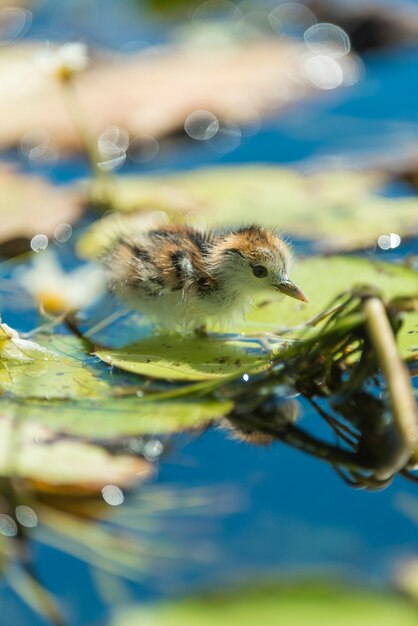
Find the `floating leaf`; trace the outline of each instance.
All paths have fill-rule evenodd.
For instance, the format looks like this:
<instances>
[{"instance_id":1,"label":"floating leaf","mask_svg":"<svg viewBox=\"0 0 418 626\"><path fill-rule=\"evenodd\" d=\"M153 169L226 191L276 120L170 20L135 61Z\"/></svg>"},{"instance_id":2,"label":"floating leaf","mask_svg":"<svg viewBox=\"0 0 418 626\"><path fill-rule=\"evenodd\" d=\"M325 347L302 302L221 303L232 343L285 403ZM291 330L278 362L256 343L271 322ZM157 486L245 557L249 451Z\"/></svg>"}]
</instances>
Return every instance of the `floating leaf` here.
<instances>
[{"instance_id":1,"label":"floating leaf","mask_svg":"<svg viewBox=\"0 0 418 626\"><path fill-rule=\"evenodd\" d=\"M37 487L48 487L60 493L65 490L96 492L107 484L128 485L146 478L152 473L152 467L145 459L126 456L113 456L98 446L74 440L51 440L53 433L36 423L17 423L12 419L1 416L0 421L0 475L28 480Z\"/></svg>"},{"instance_id":2,"label":"floating leaf","mask_svg":"<svg viewBox=\"0 0 418 626\"><path fill-rule=\"evenodd\" d=\"M250 335L266 332L282 333L284 339L298 338L306 332L306 323L327 308L340 293L361 285L369 285L381 290L386 298L390 299L399 296L418 296L418 272L404 266L387 264L356 257L335 256L326 258L314 257L298 262L292 274L297 284L308 294L310 301L307 305L293 299L276 297L260 300L257 307L247 313L247 319L234 325L234 331ZM199 339L195 337L156 336L127 347L114 350L98 350L95 354L104 361L127 371L146 376L171 380L206 380L219 378L243 371L256 371L268 366L270 354L262 353L260 343L255 340L248 342L216 336L206 339ZM418 313L407 313L398 340L403 357L411 359L418 356Z\"/></svg>"},{"instance_id":3,"label":"floating leaf","mask_svg":"<svg viewBox=\"0 0 418 626\"><path fill-rule=\"evenodd\" d=\"M135 397L106 398L93 400L80 400L76 402L42 401L31 400L20 404L5 400L0 405L1 415L15 418L20 422L30 422L47 427L56 433L64 433L96 439L108 439L132 435L154 435L178 432L202 427L228 413L232 407L232 402L203 399L195 400L169 400L154 402Z\"/></svg>"},{"instance_id":4,"label":"floating leaf","mask_svg":"<svg viewBox=\"0 0 418 626\"><path fill-rule=\"evenodd\" d=\"M182 198L183 207L191 206L199 220L212 227L226 227L256 221L265 225L281 229L288 235L317 241L321 248L346 249L375 245L383 227L387 231L409 236L418 230L418 216L415 197L390 198L379 195L379 191L385 182L385 177L375 172L323 172L305 176L292 169L273 166L241 166L203 169L194 172L163 177L124 177L116 182L113 191L113 203L118 210L126 212L141 210L160 210L162 205L168 210L178 210L178 198ZM98 249L114 227L113 219L104 219L84 234L80 241L79 250L86 258L95 257Z\"/></svg>"},{"instance_id":5,"label":"floating leaf","mask_svg":"<svg viewBox=\"0 0 418 626\"><path fill-rule=\"evenodd\" d=\"M74 224L82 214L82 208L79 196L75 191L62 187L57 188L42 178L18 173L10 166L0 165L0 216L1 220L0 239L0 252L11 255L30 249L29 242L35 235L42 234L52 239L56 227L63 223Z\"/></svg>"},{"instance_id":6,"label":"floating leaf","mask_svg":"<svg viewBox=\"0 0 418 626\"><path fill-rule=\"evenodd\" d=\"M357 257L336 256L324 258L315 257L300 261L295 267L291 277L308 295L310 300L307 306L290 298L260 301L258 306L249 312L246 321L235 329L240 332L250 334L257 332L278 332L282 329L294 328L300 326L300 332L296 329L286 336L297 337L304 331L303 326L310 320L327 308L338 295L357 286L368 285L379 289L388 300L400 296L418 297L418 273L414 270L404 266L373 261ZM398 337L398 341L403 357L412 358L418 356L418 313L409 313L404 315L404 322Z\"/></svg>"},{"instance_id":7,"label":"floating leaf","mask_svg":"<svg viewBox=\"0 0 418 626\"><path fill-rule=\"evenodd\" d=\"M157 54L112 55L111 60L103 54L100 60L96 54L90 68L77 78L77 93L83 105L92 135L97 135L115 122L128 131L132 138L138 135L139 144L144 135L160 138L184 130L185 119L196 110L205 109L221 118L226 118L229 124L259 122L260 115L269 115L283 108L290 97L293 102L303 97L311 88L300 72L300 66L305 50L301 45L271 38L266 40L230 41L193 45L164 46L164 50L154 49ZM0 116L8 122L0 127L0 144L8 147L18 145L23 135L35 129L44 129L50 141L61 149L82 150L81 138L76 132L58 85L52 78L41 71L36 56L45 48L32 43L14 46L4 50L0 62L0 82L6 86L0 104ZM258 98L252 97L255 89ZM23 104L30 100L30 107Z\"/></svg>"},{"instance_id":8,"label":"floating leaf","mask_svg":"<svg viewBox=\"0 0 418 626\"><path fill-rule=\"evenodd\" d=\"M241 591L230 592L223 590L219 592L180 601L145 607L131 608L123 611L111 622L111 626L135 626L140 623L156 626L193 626L197 623L201 626L213 626L226 623L230 626L251 626L256 623L272 626L276 624L284 624L288 626L333 626L337 624L341 626L369 626L376 624L380 626L414 626L416 622L416 607L405 599L389 593L380 593L330 584L308 583L293 584L261 587L253 586Z\"/></svg>"},{"instance_id":9,"label":"floating leaf","mask_svg":"<svg viewBox=\"0 0 418 626\"><path fill-rule=\"evenodd\" d=\"M255 341L242 341L220 337L201 338L170 335L165 336L161 335L146 339L133 345L124 348L109 350L98 350L94 353L105 362L130 372L150 377L168 380L185 381L199 381L224 378L241 371L258 371L268 366L268 358L260 352L260 344Z\"/></svg>"},{"instance_id":10,"label":"floating leaf","mask_svg":"<svg viewBox=\"0 0 418 626\"><path fill-rule=\"evenodd\" d=\"M10 391L17 398L30 398L55 399L93 397L99 397L110 393L106 383L100 380L87 366L83 359L77 359L53 349L55 345L62 345L63 340L58 337L52 337L48 339L48 348L42 346L35 342L21 339L17 333L3 323L0 327L0 392ZM78 341L68 337L65 345L72 345Z\"/></svg>"},{"instance_id":11,"label":"floating leaf","mask_svg":"<svg viewBox=\"0 0 418 626\"><path fill-rule=\"evenodd\" d=\"M0 415L18 419L18 423L28 421L48 428L55 433L66 433L98 439L132 435L170 433L199 427L228 413L232 406L229 401L201 400L152 402L138 396L132 387L119 388L106 370L102 372L103 380L99 379L97 374L92 368L91 358L87 355L80 340L72 336L40 335L37 339L44 345L20 339L17 333L3 324L3 336L9 338L3 340L3 345L8 347L8 359L4 358L4 348L2 352L2 366L0 370L0 385L11 393L11 399L4 399L0 404Z\"/></svg>"}]
</instances>

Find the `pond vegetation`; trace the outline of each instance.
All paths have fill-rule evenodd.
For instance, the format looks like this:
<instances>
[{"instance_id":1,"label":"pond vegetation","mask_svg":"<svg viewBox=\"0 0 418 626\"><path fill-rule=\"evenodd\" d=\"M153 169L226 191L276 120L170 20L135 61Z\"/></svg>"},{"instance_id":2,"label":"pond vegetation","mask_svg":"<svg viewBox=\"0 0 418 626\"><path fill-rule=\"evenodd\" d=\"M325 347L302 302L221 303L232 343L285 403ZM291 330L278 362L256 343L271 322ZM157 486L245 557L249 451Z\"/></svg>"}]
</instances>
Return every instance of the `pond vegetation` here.
<instances>
[{"instance_id":1,"label":"pond vegetation","mask_svg":"<svg viewBox=\"0 0 418 626\"><path fill-rule=\"evenodd\" d=\"M110 51L89 53L85 43L48 44L18 41L31 12L28 8L1 9L19 34L4 49L0 72L11 86L1 106L12 121L0 133L5 158L0 167L0 316L0 569L8 608L12 592L25 623L133 625L140 621L158 624L277 622L278 617L291 626L309 623L415 624L417 585L416 546L404 551L397 572L385 577L392 589L385 595L375 589L361 590L361 575L352 586L332 581L332 570L303 568L299 577L274 563L251 572L251 557L244 570L218 577L221 566L212 565L213 552L192 531L216 517L241 514L250 488L246 478L238 488L220 480L196 486L191 478L160 485L159 473L188 441L201 440L216 466L218 446L206 442L211 433L237 446L249 445L253 455L281 443L333 470L343 490L381 491L398 477L415 491L418 480L418 418L414 377L418 371L418 298L416 169L393 159L389 166L349 167L283 165L270 152L262 165L244 157L221 161L239 149L246 136L256 138L265 119L285 115L290 101L302 107L361 81L361 59L351 50L349 35L339 26L317 19L309 3L286 8L280 3L267 14L279 37L267 36L265 23L252 32L244 8L229 2L205 3L191 15L200 36L183 34L181 42L110 59ZM217 230L255 222L277 229L296 248L292 279L309 295L309 304L289 298L259 297L247 314L226 325L215 319L202 333L167 333L108 295L102 259L115 239L160 223L194 225ZM66 602L75 603L69 611L42 573L48 550L89 566L90 586L100 598L75 609L82 592L66 584ZM221 156L216 168L200 162L188 171L175 171L193 142ZM412 490L400 498L399 508L416 525L418 502ZM25 81L32 106L23 108L15 74ZM202 584L188 584L195 567L212 573ZM162 587L142 602L141 590L154 578ZM181 592L164 592L170 578L182 580ZM248 94L256 87L259 95L250 108ZM283 24L297 29L295 36L281 31ZM302 471L307 494L314 487ZM162 163L146 170L158 154ZM106 607L99 623L97 603ZM12 603L6 618L16 621ZM258 20L267 5L260 2Z\"/></svg>"}]
</instances>

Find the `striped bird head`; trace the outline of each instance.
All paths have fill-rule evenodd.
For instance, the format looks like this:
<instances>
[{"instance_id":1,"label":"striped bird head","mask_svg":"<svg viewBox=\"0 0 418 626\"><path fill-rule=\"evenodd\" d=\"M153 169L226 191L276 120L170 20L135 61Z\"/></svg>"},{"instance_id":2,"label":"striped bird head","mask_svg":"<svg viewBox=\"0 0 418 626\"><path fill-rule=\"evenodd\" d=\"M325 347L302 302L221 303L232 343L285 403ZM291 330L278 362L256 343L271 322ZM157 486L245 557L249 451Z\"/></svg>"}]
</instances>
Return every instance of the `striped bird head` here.
<instances>
[{"instance_id":1,"label":"striped bird head","mask_svg":"<svg viewBox=\"0 0 418 626\"><path fill-rule=\"evenodd\" d=\"M250 225L227 233L219 237L219 241L214 247L211 260L212 270L224 289L254 295L258 292L272 289L299 300L307 302L308 298L289 278L288 274L292 255L289 247L277 234L270 230L256 225Z\"/></svg>"}]
</instances>

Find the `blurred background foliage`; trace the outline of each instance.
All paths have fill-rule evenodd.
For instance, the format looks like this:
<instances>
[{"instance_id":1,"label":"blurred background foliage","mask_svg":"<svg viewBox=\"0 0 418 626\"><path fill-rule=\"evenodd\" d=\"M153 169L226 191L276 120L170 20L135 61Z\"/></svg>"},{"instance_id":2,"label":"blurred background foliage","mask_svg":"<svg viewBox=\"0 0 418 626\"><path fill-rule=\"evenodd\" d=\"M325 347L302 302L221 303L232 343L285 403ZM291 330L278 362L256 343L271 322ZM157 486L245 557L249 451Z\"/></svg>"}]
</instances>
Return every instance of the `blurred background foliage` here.
<instances>
[{"instance_id":1,"label":"blurred background foliage","mask_svg":"<svg viewBox=\"0 0 418 626\"><path fill-rule=\"evenodd\" d=\"M410 383L417 371L417 183L418 101L413 86L418 62L418 8L416 3L258 0L226 1L110 0L0 1L1 160L0 181L0 599L4 623L131 626L139 622L158 624L283 622L292 626L311 624L415 624L417 617L417 549L416 442L402 431L368 328L367 301L377 301L399 344L401 384ZM298 260L293 274L310 295L310 307L265 299L234 329L213 327L211 337L189 338L157 336L149 321L122 310L106 296L98 259L115 234L153 224L160 219L222 227L258 219L291 237Z\"/></svg>"}]
</instances>

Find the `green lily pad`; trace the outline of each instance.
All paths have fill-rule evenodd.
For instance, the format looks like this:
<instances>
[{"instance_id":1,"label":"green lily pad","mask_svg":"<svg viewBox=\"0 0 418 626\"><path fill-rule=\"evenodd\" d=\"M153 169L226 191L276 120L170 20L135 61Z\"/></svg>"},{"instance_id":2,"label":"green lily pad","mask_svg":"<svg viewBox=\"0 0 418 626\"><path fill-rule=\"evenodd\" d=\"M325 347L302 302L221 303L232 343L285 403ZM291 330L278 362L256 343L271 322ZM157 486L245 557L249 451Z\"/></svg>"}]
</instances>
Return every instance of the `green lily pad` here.
<instances>
[{"instance_id":1,"label":"green lily pad","mask_svg":"<svg viewBox=\"0 0 418 626\"><path fill-rule=\"evenodd\" d=\"M415 197L390 198L378 194L385 182L385 177L375 172L336 171L322 172L306 176L292 169L275 166L237 166L231 167L201 169L190 173L153 177L122 177L115 182L111 199L116 210L125 213L141 211L185 211L212 227L226 227L254 221L283 230L289 235L318 241L322 248L341 249L352 249L376 244L378 238L383 232L410 235L418 230L418 216ZM110 216L95 224L80 238L78 246L79 253L88 258L95 258L103 245L115 231L114 217Z\"/></svg>"},{"instance_id":2,"label":"green lily pad","mask_svg":"<svg viewBox=\"0 0 418 626\"><path fill-rule=\"evenodd\" d=\"M234 331L250 336L259 333L274 333L286 339L299 338L307 333L306 323L326 309L340 293L361 285L369 285L379 289L388 300L398 296L418 296L418 272L404 266L382 263L355 257L336 256L323 258L315 257L298 262L291 277L309 296L310 302L306 304L288 297L276 297L260 300L255 308L247 314L247 318L234 327ZM253 372L268 367L270 355L262 351L259 341L228 340L216 335L206 339L199 339L195 337L163 336L152 337L127 347L111 350L97 350L96 355L105 362L127 371L153 378L182 381L218 379L246 371ZM403 357L411 360L418 357L418 313L409 313L404 315L404 322L398 337L399 346ZM218 332L224 329L214 327Z\"/></svg>"},{"instance_id":3,"label":"green lily pad","mask_svg":"<svg viewBox=\"0 0 418 626\"><path fill-rule=\"evenodd\" d=\"M136 397L120 397L91 400L85 399L71 402L31 400L20 404L6 400L0 403L1 415L23 422L33 423L47 428L56 433L64 433L96 439L109 439L124 436L169 434L202 427L215 420L229 413L232 408L232 402L202 399L196 400L167 400L155 402Z\"/></svg>"},{"instance_id":4,"label":"green lily pad","mask_svg":"<svg viewBox=\"0 0 418 626\"><path fill-rule=\"evenodd\" d=\"M292 280L306 292L309 298L309 303L305 304L287 297L260 300L257 306L249 312L245 320L234 329L238 332L250 335L259 332L274 332L279 334L285 330L292 329L285 337L298 337L306 331L305 324L327 308L339 294L356 286L369 285L378 288L388 300L399 296L418 297L418 272L405 266L377 262L357 257L335 256L333 257L314 257L298 262L292 273ZM407 313L404 317L404 322L398 337L398 343L403 357L410 359L418 357L418 313Z\"/></svg>"},{"instance_id":5,"label":"green lily pad","mask_svg":"<svg viewBox=\"0 0 418 626\"><path fill-rule=\"evenodd\" d=\"M110 392L105 382L100 380L87 366L85 362L87 355L82 358L75 358L71 353L67 354L58 347L63 344L63 340L56 336L49 337L46 341L47 347L43 346L36 342L21 339L17 333L3 323L0 327L0 394L8 391L18 398L32 398L55 399L93 397L99 397ZM69 338L65 343L68 349L74 351L78 340L74 338Z\"/></svg>"},{"instance_id":6,"label":"green lily pad","mask_svg":"<svg viewBox=\"0 0 418 626\"><path fill-rule=\"evenodd\" d=\"M257 623L267 626L282 624L289 626L351 626L371 626L377 624L381 626L415 626L417 618L416 607L406 600L389 593L380 593L340 586L335 584L301 583L297 585L273 585L263 588L250 588L234 592L223 591L180 601L152 606L132 608L123 611L111 622L111 626L135 626L139 624L157 626L214 626L220 624L231 626L252 626Z\"/></svg>"},{"instance_id":7,"label":"green lily pad","mask_svg":"<svg viewBox=\"0 0 418 626\"><path fill-rule=\"evenodd\" d=\"M105 362L130 372L160 379L180 381L199 381L224 378L242 371L259 371L267 366L269 357L261 353L260 344L255 341L242 341L220 337L200 338L168 335L152 337L125 348L109 350L98 350L94 353Z\"/></svg>"},{"instance_id":8,"label":"green lily pad","mask_svg":"<svg viewBox=\"0 0 418 626\"><path fill-rule=\"evenodd\" d=\"M55 433L64 433L96 439L116 438L120 436L177 432L200 427L227 414L233 408L229 401L203 400L152 402L138 396L132 387L122 389L112 381L111 373L104 371L105 380L100 380L89 364L89 357L79 339L71 336L45 335L37 337L40 343L21 339L16 332L3 324L0 345L3 367L0 371L0 384L4 385L3 390L11 392L11 397L0 402L0 416L18 419L18 423L29 423L44 427Z\"/></svg>"}]
</instances>

